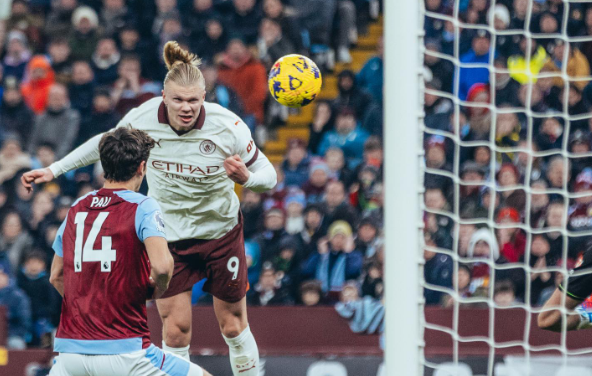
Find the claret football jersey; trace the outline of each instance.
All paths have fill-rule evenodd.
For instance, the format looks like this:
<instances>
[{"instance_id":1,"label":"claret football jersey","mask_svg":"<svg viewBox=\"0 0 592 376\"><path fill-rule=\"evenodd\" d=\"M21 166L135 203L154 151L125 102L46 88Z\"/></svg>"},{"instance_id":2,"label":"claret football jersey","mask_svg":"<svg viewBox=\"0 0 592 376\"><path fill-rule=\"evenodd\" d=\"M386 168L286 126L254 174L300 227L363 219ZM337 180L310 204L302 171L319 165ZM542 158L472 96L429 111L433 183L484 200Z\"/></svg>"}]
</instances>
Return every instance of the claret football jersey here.
<instances>
[{"instance_id":1,"label":"claret football jersey","mask_svg":"<svg viewBox=\"0 0 592 376\"><path fill-rule=\"evenodd\" d=\"M132 352L147 348L150 344L146 308L146 300L151 289L149 284L150 264L143 241L150 237L165 237L164 221L158 203L152 198L127 190L100 189L83 196L73 204L58 232L53 247L57 255L63 257L64 294L61 317L54 344L55 352L85 354L118 354Z\"/></svg>"}]
</instances>

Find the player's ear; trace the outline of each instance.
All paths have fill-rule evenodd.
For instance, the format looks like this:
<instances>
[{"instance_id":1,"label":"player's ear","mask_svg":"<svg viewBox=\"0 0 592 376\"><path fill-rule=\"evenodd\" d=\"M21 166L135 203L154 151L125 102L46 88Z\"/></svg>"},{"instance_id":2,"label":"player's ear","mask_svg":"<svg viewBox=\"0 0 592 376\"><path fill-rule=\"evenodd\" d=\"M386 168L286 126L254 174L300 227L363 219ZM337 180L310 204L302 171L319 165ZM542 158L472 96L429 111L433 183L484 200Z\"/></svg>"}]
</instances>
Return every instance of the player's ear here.
<instances>
[{"instance_id":1,"label":"player's ear","mask_svg":"<svg viewBox=\"0 0 592 376\"><path fill-rule=\"evenodd\" d=\"M136 174L139 175L144 175L147 169L147 165L146 161L142 161L137 170Z\"/></svg>"}]
</instances>

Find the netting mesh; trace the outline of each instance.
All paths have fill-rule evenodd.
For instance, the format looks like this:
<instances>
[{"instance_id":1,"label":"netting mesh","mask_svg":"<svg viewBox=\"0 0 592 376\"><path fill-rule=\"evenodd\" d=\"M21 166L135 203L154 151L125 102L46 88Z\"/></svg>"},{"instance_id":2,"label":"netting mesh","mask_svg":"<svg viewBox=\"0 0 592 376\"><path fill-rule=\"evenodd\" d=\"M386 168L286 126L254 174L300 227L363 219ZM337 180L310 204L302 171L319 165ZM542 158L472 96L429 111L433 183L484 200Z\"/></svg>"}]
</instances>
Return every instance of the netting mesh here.
<instances>
[{"instance_id":1,"label":"netting mesh","mask_svg":"<svg viewBox=\"0 0 592 376\"><path fill-rule=\"evenodd\" d=\"M585 252L592 229L592 155L590 145L592 95L589 59L592 55L592 8L589 1L546 1L426 0L421 9L424 20L425 113L424 142L425 153L424 182L425 263L422 284L425 290L424 351L425 374L448 375L562 375L566 372L586 372L592 363L574 356L592 353L592 343L586 343L584 332L567 332L566 309L562 308L562 330L560 334L548 334L537 327L536 316L560 282L568 290L572 277L587 274L587 270L571 272Z\"/></svg>"}]
</instances>

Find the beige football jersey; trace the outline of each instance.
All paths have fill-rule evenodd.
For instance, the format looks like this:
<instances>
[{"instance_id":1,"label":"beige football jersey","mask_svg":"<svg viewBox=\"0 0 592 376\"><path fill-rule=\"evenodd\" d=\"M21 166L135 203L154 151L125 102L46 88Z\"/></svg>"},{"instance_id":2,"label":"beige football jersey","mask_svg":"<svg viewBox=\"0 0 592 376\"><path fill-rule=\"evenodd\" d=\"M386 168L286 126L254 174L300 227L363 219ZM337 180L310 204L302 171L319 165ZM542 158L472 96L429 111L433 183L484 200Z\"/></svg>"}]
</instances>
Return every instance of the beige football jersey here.
<instances>
[{"instance_id":1,"label":"beige football jersey","mask_svg":"<svg viewBox=\"0 0 592 376\"><path fill-rule=\"evenodd\" d=\"M159 201L164 214L168 241L196 238L201 239L216 239L222 237L238 223L239 201L234 191L234 182L227 177L223 164L227 157L238 154L248 167L258 158L259 152L253 141L249 128L237 115L217 104L205 102L195 127L187 133L179 134L169 125L166 110L161 97L150 100L129 112L119 123L118 127L130 125L135 128L145 131L157 142L148 159L147 178L149 189L148 195Z\"/></svg>"}]
</instances>

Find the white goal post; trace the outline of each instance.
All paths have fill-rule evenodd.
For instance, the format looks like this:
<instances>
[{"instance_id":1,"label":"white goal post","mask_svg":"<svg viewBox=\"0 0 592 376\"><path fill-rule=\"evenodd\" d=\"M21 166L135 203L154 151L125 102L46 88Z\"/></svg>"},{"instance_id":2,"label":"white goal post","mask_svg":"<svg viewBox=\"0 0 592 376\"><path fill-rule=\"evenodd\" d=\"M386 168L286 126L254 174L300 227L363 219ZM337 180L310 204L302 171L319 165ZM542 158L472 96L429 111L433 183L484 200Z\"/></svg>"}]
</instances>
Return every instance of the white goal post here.
<instances>
[{"instance_id":1,"label":"white goal post","mask_svg":"<svg viewBox=\"0 0 592 376\"><path fill-rule=\"evenodd\" d=\"M422 235L420 210L420 159L423 159L421 143L423 125L420 88L423 84L421 46L420 0L388 0L384 2L385 48L384 100L385 116L384 142L385 154L385 272L386 320L385 353L386 375L418 376L423 374L422 349L423 336L420 331L422 297L419 284L421 259L420 242Z\"/></svg>"}]
</instances>

